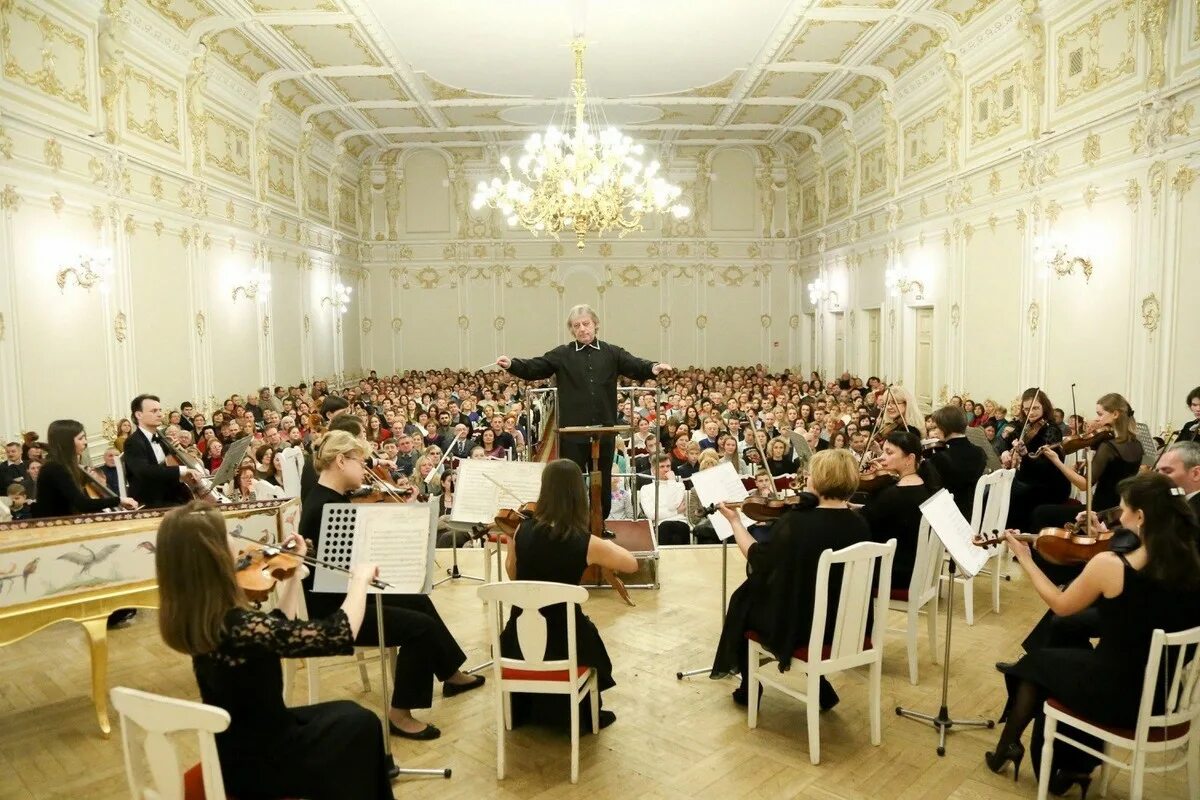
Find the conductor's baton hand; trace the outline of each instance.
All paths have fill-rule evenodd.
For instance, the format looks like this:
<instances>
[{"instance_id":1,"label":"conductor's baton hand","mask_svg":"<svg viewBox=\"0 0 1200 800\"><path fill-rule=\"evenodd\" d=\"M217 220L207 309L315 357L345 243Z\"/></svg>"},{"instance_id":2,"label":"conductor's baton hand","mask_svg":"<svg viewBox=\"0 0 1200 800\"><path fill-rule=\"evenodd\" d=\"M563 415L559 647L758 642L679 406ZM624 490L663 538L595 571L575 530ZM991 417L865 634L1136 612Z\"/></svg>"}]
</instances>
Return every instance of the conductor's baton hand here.
<instances>
[{"instance_id":1,"label":"conductor's baton hand","mask_svg":"<svg viewBox=\"0 0 1200 800\"><path fill-rule=\"evenodd\" d=\"M495 360L496 365L506 370L511 366L512 361L509 357L505 356L501 356Z\"/></svg>"}]
</instances>

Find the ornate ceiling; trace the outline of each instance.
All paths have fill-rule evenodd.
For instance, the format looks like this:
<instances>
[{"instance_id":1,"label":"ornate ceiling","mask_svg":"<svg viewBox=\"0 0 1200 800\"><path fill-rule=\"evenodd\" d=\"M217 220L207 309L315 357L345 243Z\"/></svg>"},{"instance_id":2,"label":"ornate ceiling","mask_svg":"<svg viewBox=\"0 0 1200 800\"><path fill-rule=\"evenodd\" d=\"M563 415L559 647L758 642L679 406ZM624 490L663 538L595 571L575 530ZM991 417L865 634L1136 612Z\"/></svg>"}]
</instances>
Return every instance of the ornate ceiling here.
<instances>
[{"instance_id":1,"label":"ornate ceiling","mask_svg":"<svg viewBox=\"0 0 1200 800\"><path fill-rule=\"evenodd\" d=\"M568 42L578 29L589 42L585 73L596 112L643 141L697 145L738 142L756 145L786 144L800 151L841 126L853 132L857 115L908 73L957 45L962 29L1001 0L677 0L503 0L444 0L437 4L412 0L141 0L198 47L205 41L213 54L255 87L261 102L271 99L313 125L317 133L357 156L370 157L407 145L433 143L462 148L515 144L566 111L572 67Z\"/></svg>"}]
</instances>

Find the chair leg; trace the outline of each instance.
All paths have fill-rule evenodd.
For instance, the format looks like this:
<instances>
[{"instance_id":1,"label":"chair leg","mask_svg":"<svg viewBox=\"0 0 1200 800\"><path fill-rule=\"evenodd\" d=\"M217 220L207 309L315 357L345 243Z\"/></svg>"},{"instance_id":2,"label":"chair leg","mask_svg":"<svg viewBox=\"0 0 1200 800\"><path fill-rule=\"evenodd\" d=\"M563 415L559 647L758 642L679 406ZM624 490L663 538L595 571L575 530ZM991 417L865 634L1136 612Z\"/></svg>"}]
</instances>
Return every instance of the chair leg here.
<instances>
[{"instance_id":1,"label":"chair leg","mask_svg":"<svg viewBox=\"0 0 1200 800\"><path fill-rule=\"evenodd\" d=\"M810 761L813 765L818 765L820 761L819 718L819 687L820 675L810 672L807 681L806 715L807 719L808 745Z\"/></svg>"},{"instance_id":2,"label":"chair leg","mask_svg":"<svg viewBox=\"0 0 1200 800\"><path fill-rule=\"evenodd\" d=\"M308 698L308 703L311 705L319 702L320 685L319 680L319 668L314 658L308 658L304 659L307 676Z\"/></svg>"},{"instance_id":3,"label":"chair leg","mask_svg":"<svg viewBox=\"0 0 1200 800\"><path fill-rule=\"evenodd\" d=\"M1130 800L1142 800L1144 792L1144 787L1146 768L1146 754L1144 750L1133 754L1131 761L1130 791L1129 796Z\"/></svg>"},{"instance_id":4,"label":"chair leg","mask_svg":"<svg viewBox=\"0 0 1200 800\"><path fill-rule=\"evenodd\" d=\"M1114 770L1112 765L1106 760L1101 760L1101 769L1099 790L1101 798L1106 796L1109 784ZM1111 753L1112 748L1109 742L1103 741L1101 744L1101 751L1106 755Z\"/></svg>"},{"instance_id":5,"label":"chair leg","mask_svg":"<svg viewBox=\"0 0 1200 800\"><path fill-rule=\"evenodd\" d=\"M483 556L484 584L491 583L492 568L490 543L485 540L483 546ZM486 605L486 600L482 602Z\"/></svg>"},{"instance_id":6,"label":"chair leg","mask_svg":"<svg viewBox=\"0 0 1200 800\"><path fill-rule=\"evenodd\" d=\"M917 626L916 611L910 606L908 613L908 622L906 634L906 641L910 679L910 683L914 686L918 684L917 639L916 624Z\"/></svg>"},{"instance_id":7,"label":"chair leg","mask_svg":"<svg viewBox=\"0 0 1200 800\"><path fill-rule=\"evenodd\" d=\"M599 724L600 700L600 691L598 685L598 675L595 669L591 669L591 675L590 702L592 722L592 731L593 735L597 735L600 729Z\"/></svg>"},{"instance_id":8,"label":"chair leg","mask_svg":"<svg viewBox=\"0 0 1200 800\"><path fill-rule=\"evenodd\" d=\"M497 686L496 713L497 761L497 780L504 780L506 767L505 758L505 733L509 728L507 708L508 694L501 686Z\"/></svg>"},{"instance_id":9,"label":"chair leg","mask_svg":"<svg viewBox=\"0 0 1200 800\"><path fill-rule=\"evenodd\" d=\"M882 663L881 658L874 661L870 667L869 704L869 710L871 730L871 744L878 747L881 743L881 685Z\"/></svg>"},{"instance_id":10,"label":"chair leg","mask_svg":"<svg viewBox=\"0 0 1200 800\"><path fill-rule=\"evenodd\" d=\"M969 626L973 626L974 620L973 607L974 609L973 588L974 578L967 577L962 579L964 606L964 613L966 622Z\"/></svg>"},{"instance_id":11,"label":"chair leg","mask_svg":"<svg viewBox=\"0 0 1200 800\"><path fill-rule=\"evenodd\" d=\"M570 779L572 784L578 784L579 758L579 742L580 738L579 725L579 709L578 704L579 698L577 693L570 693L569 697L571 705L570 711L571 757L571 772Z\"/></svg>"},{"instance_id":12,"label":"chair leg","mask_svg":"<svg viewBox=\"0 0 1200 800\"><path fill-rule=\"evenodd\" d=\"M1188 751L1186 759L1186 767L1189 791L1188 796L1193 797L1200 797L1200 733L1197 732L1194 724L1188 744Z\"/></svg>"},{"instance_id":13,"label":"chair leg","mask_svg":"<svg viewBox=\"0 0 1200 800\"><path fill-rule=\"evenodd\" d=\"M1057 720L1047 714L1044 725L1044 741L1041 759L1041 767L1038 776L1038 800L1047 800L1049 791L1049 782L1052 771L1052 764L1054 741L1056 737Z\"/></svg>"},{"instance_id":14,"label":"chair leg","mask_svg":"<svg viewBox=\"0 0 1200 800\"><path fill-rule=\"evenodd\" d=\"M371 693L371 685L368 673L365 653L361 650L356 650L355 656L357 662L364 693Z\"/></svg>"},{"instance_id":15,"label":"chair leg","mask_svg":"<svg viewBox=\"0 0 1200 800\"><path fill-rule=\"evenodd\" d=\"M512 702L511 693L507 692L503 692L503 699L504 725L506 730L511 731L512 729Z\"/></svg>"},{"instance_id":16,"label":"chair leg","mask_svg":"<svg viewBox=\"0 0 1200 800\"><path fill-rule=\"evenodd\" d=\"M759 658L759 648L755 642L751 641L746 644L749 649L748 656L748 673L747 678L748 690L747 719L749 728L754 730L757 726L759 699L759 682L758 678Z\"/></svg>"},{"instance_id":17,"label":"chair leg","mask_svg":"<svg viewBox=\"0 0 1200 800\"><path fill-rule=\"evenodd\" d=\"M997 546L997 550L994 565L992 569L992 576L993 612L998 614L1000 611L1000 587L1001 581L1007 573L1007 548L1002 544Z\"/></svg>"}]
</instances>

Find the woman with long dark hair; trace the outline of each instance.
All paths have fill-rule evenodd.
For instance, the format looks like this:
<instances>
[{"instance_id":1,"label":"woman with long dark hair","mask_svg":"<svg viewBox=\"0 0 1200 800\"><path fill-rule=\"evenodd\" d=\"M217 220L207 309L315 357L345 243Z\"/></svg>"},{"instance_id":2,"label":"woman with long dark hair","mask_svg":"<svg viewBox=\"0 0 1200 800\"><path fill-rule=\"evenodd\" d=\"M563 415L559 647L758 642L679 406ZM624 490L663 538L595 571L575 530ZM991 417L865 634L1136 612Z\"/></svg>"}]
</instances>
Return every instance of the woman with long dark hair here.
<instances>
[{"instance_id":1,"label":"woman with long dark hair","mask_svg":"<svg viewBox=\"0 0 1200 800\"><path fill-rule=\"evenodd\" d=\"M873 540L881 543L893 538L897 539L897 548L893 562L892 585L900 589L908 588L915 564L921 518L920 505L936 491L933 473L923 464L921 441L917 435L908 431L899 431L888 435L883 444L883 453L874 463L876 467L898 476L896 483L881 489L869 496L861 511L871 530Z\"/></svg>"},{"instance_id":2,"label":"woman with long dark hair","mask_svg":"<svg viewBox=\"0 0 1200 800\"><path fill-rule=\"evenodd\" d=\"M573 461L558 458L544 467L536 511L518 527L506 563L506 573L514 580L545 581L578 585L587 566L594 565L620 572L631 572L637 569L636 559L624 548L589 533L588 502L580 469ZM570 717L569 698L558 695L513 693L512 698L512 717L514 726L526 721L568 728ZM611 662L595 625L576 607L576 643L579 663L597 669L598 689L602 691L614 686ZM566 659L567 649L565 605L543 608L547 623L546 660ZM515 608L501 636L501 654L511 658L522 658L516 627L522 611ZM590 702L580 703L579 722L581 732L591 730ZM601 709L598 722L601 729L615 721L615 713Z\"/></svg>"},{"instance_id":3,"label":"woman with long dark hair","mask_svg":"<svg viewBox=\"0 0 1200 800\"><path fill-rule=\"evenodd\" d=\"M1000 455L1005 468L1010 467L1017 458L1019 463L1011 492L1008 521L1008 526L1020 530L1030 530L1033 510L1039 505L1061 503L1070 495L1070 484L1049 458L1029 458L1042 447L1061 443L1063 436L1060 428L1053 423L1053 404L1044 391L1032 387L1022 394L1017 417L1017 425L1006 428L1005 434L1012 442L1011 448Z\"/></svg>"},{"instance_id":4,"label":"woman with long dark hair","mask_svg":"<svg viewBox=\"0 0 1200 800\"><path fill-rule=\"evenodd\" d=\"M80 465L80 457L87 448L87 436L81 423L74 419L53 420L47 431L47 458L37 478L36 491L37 502L33 504L33 517L54 517L90 513L119 506L126 509L137 508L137 502L131 498L121 499L116 496L90 497L87 492L88 485L103 485L97 480L88 478Z\"/></svg>"},{"instance_id":5,"label":"woman with long dark hair","mask_svg":"<svg viewBox=\"0 0 1200 800\"><path fill-rule=\"evenodd\" d=\"M1101 553L1090 560L1077 579L1061 590L1040 570L1026 543L1006 533L1008 546L1028 575L1036 592L1052 611L1060 617L1075 614L1094 605L1099 613L1099 644L1095 647L1047 647L1034 650L1003 670L1008 690L1007 721L995 750L985 755L988 768L997 773L1012 761L1016 778L1025 750L1020 740L1025 728L1034 723L1030 746L1035 774L1039 773L1044 721L1043 702L1053 697L1075 713L1099 725L1123 728L1135 727L1152 633L1157 628L1171 633L1200 625L1200 555L1197 551L1200 527L1181 491L1165 476L1149 473L1126 479L1119 485L1121 525L1140 539L1142 547L1128 553ZM1098 758L1056 741L1050 792L1061 795L1077 784L1085 795ZM1176 664L1167 664L1156 691L1165 692ZM1078 742L1098 748L1100 742L1074 729L1070 733ZM1161 714L1165 701L1160 693L1153 699L1152 712Z\"/></svg>"}]
</instances>

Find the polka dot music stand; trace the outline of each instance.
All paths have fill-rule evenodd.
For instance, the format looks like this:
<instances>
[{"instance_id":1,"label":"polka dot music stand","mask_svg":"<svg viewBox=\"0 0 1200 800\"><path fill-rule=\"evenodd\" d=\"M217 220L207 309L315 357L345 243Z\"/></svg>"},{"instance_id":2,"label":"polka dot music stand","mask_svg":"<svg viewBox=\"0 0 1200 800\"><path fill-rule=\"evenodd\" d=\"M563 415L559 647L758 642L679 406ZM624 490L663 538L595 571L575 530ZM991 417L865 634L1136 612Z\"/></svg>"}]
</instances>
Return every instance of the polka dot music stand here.
<instances>
[{"instance_id":1,"label":"polka dot music stand","mask_svg":"<svg viewBox=\"0 0 1200 800\"><path fill-rule=\"evenodd\" d=\"M372 520L399 513L428 514L429 534L422 592L430 591L429 567L433 556L433 537L436 521L431 504L359 504L326 504L323 509L317 559L325 565L316 567L313 586L316 592L346 593L348 573L354 562L356 549L368 545ZM381 597L377 596L375 604L379 649L382 724L385 759L389 766L389 776L395 778L401 775L451 777L451 768L422 769L401 768L396 765L390 749L390 729L387 712L390 704L390 691ZM375 588L376 595L404 591L399 587L385 584L386 588Z\"/></svg>"}]
</instances>

